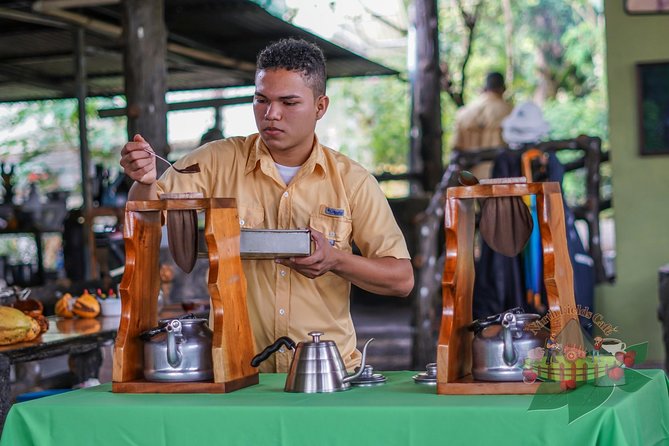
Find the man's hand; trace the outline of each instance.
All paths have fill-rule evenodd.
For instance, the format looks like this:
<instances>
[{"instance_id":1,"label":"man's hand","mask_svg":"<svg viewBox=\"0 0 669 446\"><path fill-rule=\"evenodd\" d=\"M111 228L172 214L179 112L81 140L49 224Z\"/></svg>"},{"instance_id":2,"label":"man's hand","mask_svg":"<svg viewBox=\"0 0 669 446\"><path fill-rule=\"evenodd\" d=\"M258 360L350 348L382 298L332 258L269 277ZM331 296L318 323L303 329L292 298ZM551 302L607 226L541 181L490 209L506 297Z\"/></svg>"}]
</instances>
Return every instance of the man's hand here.
<instances>
[{"instance_id":1,"label":"man's hand","mask_svg":"<svg viewBox=\"0 0 669 446\"><path fill-rule=\"evenodd\" d=\"M315 251L309 257L295 257L288 259L277 259L276 262L292 269L308 278L313 279L331 272L349 281L353 284L367 291L383 295L406 296L411 292L414 283L413 272L410 260L390 257L368 258L343 251L331 246L327 238L320 232L310 228L312 239L315 245Z\"/></svg>"},{"instance_id":2,"label":"man's hand","mask_svg":"<svg viewBox=\"0 0 669 446\"><path fill-rule=\"evenodd\" d=\"M277 259L276 262L294 270L308 278L312 279L319 277L333 269L336 264L339 252L337 249L332 247L324 235L320 232L310 228L311 237L314 242L315 248L314 252L309 257L293 257L289 259Z\"/></svg>"},{"instance_id":3,"label":"man's hand","mask_svg":"<svg viewBox=\"0 0 669 446\"><path fill-rule=\"evenodd\" d=\"M157 174L155 157L146 151L154 152L148 142L145 141L141 135L136 134L131 142L126 143L121 152L121 157L120 164L123 168L125 174L135 181L146 185L150 185L156 182Z\"/></svg>"}]
</instances>

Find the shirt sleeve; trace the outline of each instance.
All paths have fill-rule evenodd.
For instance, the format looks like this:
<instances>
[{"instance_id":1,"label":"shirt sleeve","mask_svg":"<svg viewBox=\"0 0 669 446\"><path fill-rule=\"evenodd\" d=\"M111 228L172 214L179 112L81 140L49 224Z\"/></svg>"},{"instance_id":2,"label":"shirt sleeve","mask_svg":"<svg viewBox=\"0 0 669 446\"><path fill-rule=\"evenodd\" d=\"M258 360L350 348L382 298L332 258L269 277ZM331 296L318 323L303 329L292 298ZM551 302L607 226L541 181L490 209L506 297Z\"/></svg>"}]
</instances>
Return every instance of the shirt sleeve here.
<instances>
[{"instance_id":1,"label":"shirt sleeve","mask_svg":"<svg viewBox=\"0 0 669 446\"><path fill-rule=\"evenodd\" d=\"M363 178L359 186L353 193L351 199L351 209L353 228L352 238L360 250L363 256L371 258L390 257L401 259L409 259L410 257L404 237L396 221L386 197L374 177L368 173Z\"/></svg>"}]
</instances>

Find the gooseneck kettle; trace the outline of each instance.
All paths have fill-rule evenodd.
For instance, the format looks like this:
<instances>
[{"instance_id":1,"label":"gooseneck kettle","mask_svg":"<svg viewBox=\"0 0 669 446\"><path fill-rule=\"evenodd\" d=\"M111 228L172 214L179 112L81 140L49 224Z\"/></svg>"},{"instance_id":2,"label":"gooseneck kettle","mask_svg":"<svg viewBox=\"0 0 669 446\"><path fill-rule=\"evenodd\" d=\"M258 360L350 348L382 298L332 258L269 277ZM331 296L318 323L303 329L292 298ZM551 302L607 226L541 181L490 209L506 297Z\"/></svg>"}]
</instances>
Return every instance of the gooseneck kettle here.
<instances>
[{"instance_id":1,"label":"gooseneck kettle","mask_svg":"<svg viewBox=\"0 0 669 446\"><path fill-rule=\"evenodd\" d=\"M256 367L273 353L277 351L283 346L295 351L294 352L284 388L285 392L312 393L324 393L342 391L351 388L350 382L360 376L364 372L367 347L373 338L369 339L365 344L362 353L361 364L356 373L348 375L344 363L335 342L331 340L321 340L322 332L313 331L307 334L312 337L311 341L296 343L288 337L281 337L253 358L251 362L252 367Z\"/></svg>"}]
</instances>

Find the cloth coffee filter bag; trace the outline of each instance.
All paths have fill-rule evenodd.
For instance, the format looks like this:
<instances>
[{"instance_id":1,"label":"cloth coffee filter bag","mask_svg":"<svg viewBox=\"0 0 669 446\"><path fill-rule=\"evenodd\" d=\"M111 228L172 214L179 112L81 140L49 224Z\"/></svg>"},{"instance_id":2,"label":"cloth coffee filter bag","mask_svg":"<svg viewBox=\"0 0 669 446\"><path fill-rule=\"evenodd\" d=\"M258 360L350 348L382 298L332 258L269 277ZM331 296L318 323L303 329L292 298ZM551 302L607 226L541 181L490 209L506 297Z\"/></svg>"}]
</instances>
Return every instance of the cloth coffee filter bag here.
<instances>
[{"instance_id":1,"label":"cloth coffee filter bag","mask_svg":"<svg viewBox=\"0 0 669 446\"><path fill-rule=\"evenodd\" d=\"M170 252L175 262L185 273L189 273L193 270L197 257L198 236L197 219L197 211L193 210L171 210L167 212L167 222L168 244Z\"/></svg>"},{"instance_id":2,"label":"cloth coffee filter bag","mask_svg":"<svg viewBox=\"0 0 669 446\"><path fill-rule=\"evenodd\" d=\"M198 219L196 210L168 210L166 219L169 250L177 266L186 273L190 273L193 269L197 259L198 239ZM201 198L204 196L200 193L181 193L179 194L162 194L160 199L195 198Z\"/></svg>"},{"instance_id":3,"label":"cloth coffee filter bag","mask_svg":"<svg viewBox=\"0 0 669 446\"><path fill-rule=\"evenodd\" d=\"M481 200L481 216L479 224L479 231L483 239L491 249L509 257L517 256L523 249L532 233L533 223L531 214L521 197L494 197ZM479 180L469 171L461 171L458 175L459 183L464 186L473 186L479 184Z\"/></svg>"},{"instance_id":4,"label":"cloth coffee filter bag","mask_svg":"<svg viewBox=\"0 0 669 446\"><path fill-rule=\"evenodd\" d=\"M509 257L514 257L520 253L529 239L533 228L533 223L531 213L521 197L495 197L486 199L482 206L479 228L483 240L495 251Z\"/></svg>"}]
</instances>

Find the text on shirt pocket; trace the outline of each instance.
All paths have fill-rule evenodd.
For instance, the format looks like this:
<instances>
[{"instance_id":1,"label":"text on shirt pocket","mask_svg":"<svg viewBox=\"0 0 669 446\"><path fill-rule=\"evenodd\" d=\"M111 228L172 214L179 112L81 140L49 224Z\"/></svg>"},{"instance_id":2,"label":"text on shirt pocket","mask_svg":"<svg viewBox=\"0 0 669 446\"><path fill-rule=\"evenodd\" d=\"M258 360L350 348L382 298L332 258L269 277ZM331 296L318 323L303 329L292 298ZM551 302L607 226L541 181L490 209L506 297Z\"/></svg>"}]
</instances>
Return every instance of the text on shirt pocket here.
<instances>
[{"instance_id":1,"label":"text on shirt pocket","mask_svg":"<svg viewBox=\"0 0 669 446\"><path fill-rule=\"evenodd\" d=\"M332 246L344 251L352 252L350 239L352 231L352 220L343 215L339 216L332 215L322 212L310 215L310 227L317 231L321 232L329 241Z\"/></svg>"}]
</instances>

